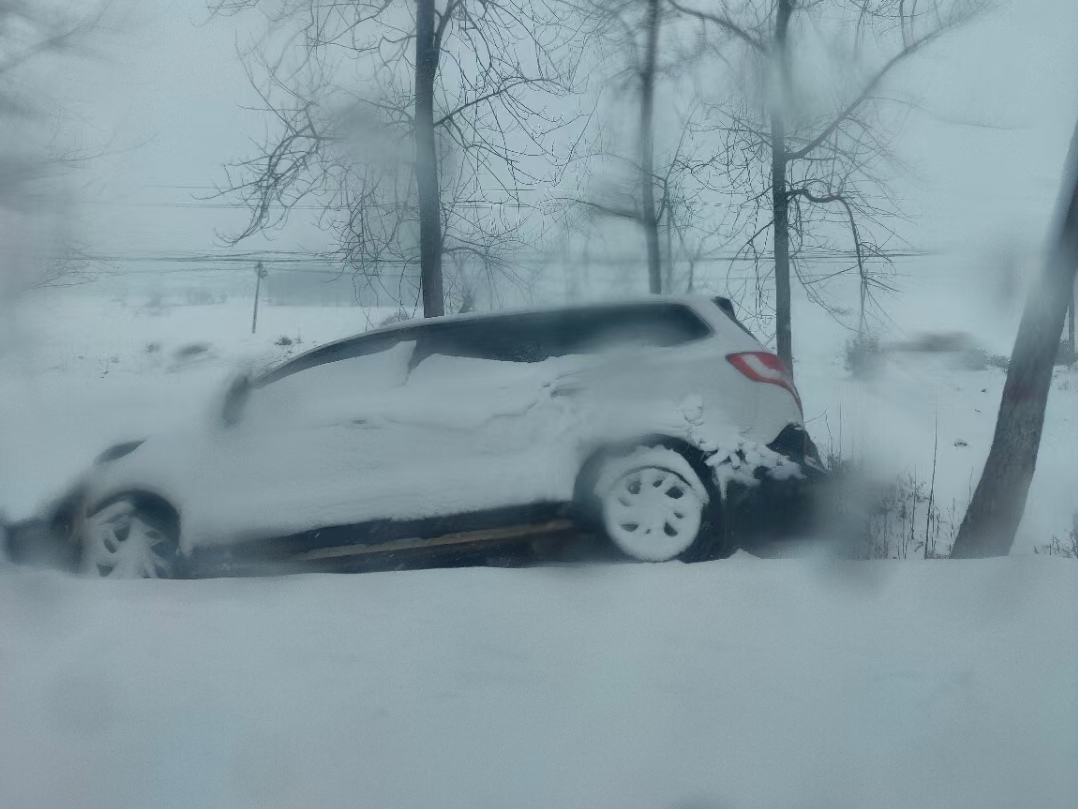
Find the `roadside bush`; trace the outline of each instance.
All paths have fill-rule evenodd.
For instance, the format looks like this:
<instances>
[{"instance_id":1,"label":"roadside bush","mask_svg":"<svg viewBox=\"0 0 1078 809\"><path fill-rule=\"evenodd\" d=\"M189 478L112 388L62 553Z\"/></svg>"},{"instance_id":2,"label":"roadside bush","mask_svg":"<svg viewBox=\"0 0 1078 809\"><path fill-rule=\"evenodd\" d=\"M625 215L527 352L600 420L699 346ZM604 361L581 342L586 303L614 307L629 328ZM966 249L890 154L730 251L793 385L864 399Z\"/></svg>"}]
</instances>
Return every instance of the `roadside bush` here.
<instances>
[{"instance_id":1,"label":"roadside bush","mask_svg":"<svg viewBox=\"0 0 1078 809\"><path fill-rule=\"evenodd\" d=\"M984 349L977 347L973 347L960 352L958 356L959 366L962 370L977 371L986 370L990 364L990 358L988 354Z\"/></svg>"},{"instance_id":2,"label":"roadside bush","mask_svg":"<svg viewBox=\"0 0 1078 809\"><path fill-rule=\"evenodd\" d=\"M413 317L402 309L395 313L387 317L377 324L378 327L383 327L410 320Z\"/></svg>"},{"instance_id":3,"label":"roadside bush","mask_svg":"<svg viewBox=\"0 0 1078 809\"><path fill-rule=\"evenodd\" d=\"M204 289L199 288L186 290L186 301L188 305L210 305L215 303L215 296L209 291Z\"/></svg>"},{"instance_id":4,"label":"roadside bush","mask_svg":"<svg viewBox=\"0 0 1078 809\"><path fill-rule=\"evenodd\" d=\"M216 356L211 344L198 342L186 344L172 351L168 370L175 371L206 361Z\"/></svg>"},{"instance_id":5,"label":"roadside bush","mask_svg":"<svg viewBox=\"0 0 1078 809\"><path fill-rule=\"evenodd\" d=\"M168 310L162 292L158 291L153 291L147 298L143 307L148 314L155 316L159 316L163 314Z\"/></svg>"},{"instance_id":6,"label":"roadside bush","mask_svg":"<svg viewBox=\"0 0 1078 809\"><path fill-rule=\"evenodd\" d=\"M1078 558L1078 510L1072 516L1072 528L1064 538L1053 536L1050 542L1034 548L1034 552L1041 555L1058 556L1066 558Z\"/></svg>"},{"instance_id":7,"label":"roadside bush","mask_svg":"<svg viewBox=\"0 0 1078 809\"><path fill-rule=\"evenodd\" d=\"M863 379L871 378L878 372L883 360L883 353L878 336L866 334L860 334L847 340L845 347L845 366L854 378Z\"/></svg>"},{"instance_id":8,"label":"roadside bush","mask_svg":"<svg viewBox=\"0 0 1078 809\"><path fill-rule=\"evenodd\" d=\"M178 360L188 360L206 355L210 350L210 345L207 343L190 343L177 348L174 352L174 357Z\"/></svg>"},{"instance_id":9,"label":"roadside bush","mask_svg":"<svg viewBox=\"0 0 1078 809\"><path fill-rule=\"evenodd\" d=\"M946 558L957 534L963 512L954 500L944 508L937 500L931 481L919 478L913 473L905 473L889 480L881 480L859 462L833 456L828 460L831 474L822 492L824 519L821 529L837 543L838 555L844 558L867 559Z\"/></svg>"}]
</instances>

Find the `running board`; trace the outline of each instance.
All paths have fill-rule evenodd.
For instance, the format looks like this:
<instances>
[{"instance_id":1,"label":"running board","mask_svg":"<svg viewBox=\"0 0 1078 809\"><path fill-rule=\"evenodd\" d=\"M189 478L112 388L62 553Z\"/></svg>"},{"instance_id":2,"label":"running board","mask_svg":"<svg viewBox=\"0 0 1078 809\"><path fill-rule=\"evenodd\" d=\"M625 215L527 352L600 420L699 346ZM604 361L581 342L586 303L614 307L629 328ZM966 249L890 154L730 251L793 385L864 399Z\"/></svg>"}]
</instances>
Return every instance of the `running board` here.
<instances>
[{"instance_id":1,"label":"running board","mask_svg":"<svg viewBox=\"0 0 1078 809\"><path fill-rule=\"evenodd\" d=\"M291 561L303 562L413 550L500 540L518 539L534 534L552 533L574 528L573 521L566 519L556 519L542 523L522 525L506 528L489 529L454 533L428 538L407 538L375 544L358 544L315 549L292 556Z\"/></svg>"}]
</instances>

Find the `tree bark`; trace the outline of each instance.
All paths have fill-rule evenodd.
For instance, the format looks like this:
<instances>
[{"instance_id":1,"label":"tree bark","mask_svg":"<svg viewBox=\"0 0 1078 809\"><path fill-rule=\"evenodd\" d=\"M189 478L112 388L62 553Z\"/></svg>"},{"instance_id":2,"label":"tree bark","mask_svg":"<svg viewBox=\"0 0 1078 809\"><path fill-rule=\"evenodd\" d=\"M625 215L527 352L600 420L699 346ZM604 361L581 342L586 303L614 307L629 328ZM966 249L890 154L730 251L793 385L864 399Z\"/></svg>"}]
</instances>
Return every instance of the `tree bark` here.
<instances>
[{"instance_id":1,"label":"tree bark","mask_svg":"<svg viewBox=\"0 0 1078 809\"><path fill-rule=\"evenodd\" d=\"M646 38L645 63L641 71L640 150L640 168L642 215L642 222L645 232L648 266L649 291L654 294L662 293L662 277L659 234L654 189L654 120L654 96L658 41L661 20L660 9L660 0L647 0Z\"/></svg>"},{"instance_id":2,"label":"tree bark","mask_svg":"<svg viewBox=\"0 0 1078 809\"><path fill-rule=\"evenodd\" d=\"M788 96L788 73L787 34L794 0L778 0L774 40L773 86L770 117L770 139L772 167L773 244L774 250L776 303L776 339L778 355L792 376L793 366L789 241L789 197L787 185L786 108Z\"/></svg>"},{"instance_id":3,"label":"tree bark","mask_svg":"<svg viewBox=\"0 0 1078 809\"><path fill-rule=\"evenodd\" d=\"M981 477L951 552L951 558L976 558L1008 555L1024 511L1029 488L1035 469L1054 364L1078 267L1078 131L1076 127L1066 168L1061 231L1051 248L1039 282L1030 293L1017 336L1003 391L993 442Z\"/></svg>"},{"instance_id":4,"label":"tree bark","mask_svg":"<svg viewBox=\"0 0 1078 809\"><path fill-rule=\"evenodd\" d=\"M434 317L444 314L444 299L441 261L442 257L441 211L436 142L434 127L434 88L439 56L436 38L435 0L417 0L416 26L415 97L413 125L415 144L415 174L419 215L420 279L424 317Z\"/></svg>"},{"instance_id":5,"label":"tree bark","mask_svg":"<svg viewBox=\"0 0 1078 809\"><path fill-rule=\"evenodd\" d=\"M1076 309L1078 309L1078 285L1072 291L1072 296L1069 308L1068 321L1068 338L1067 338L1069 353L1068 363L1073 364L1078 356L1078 343L1076 343L1076 326L1075 321Z\"/></svg>"}]
</instances>

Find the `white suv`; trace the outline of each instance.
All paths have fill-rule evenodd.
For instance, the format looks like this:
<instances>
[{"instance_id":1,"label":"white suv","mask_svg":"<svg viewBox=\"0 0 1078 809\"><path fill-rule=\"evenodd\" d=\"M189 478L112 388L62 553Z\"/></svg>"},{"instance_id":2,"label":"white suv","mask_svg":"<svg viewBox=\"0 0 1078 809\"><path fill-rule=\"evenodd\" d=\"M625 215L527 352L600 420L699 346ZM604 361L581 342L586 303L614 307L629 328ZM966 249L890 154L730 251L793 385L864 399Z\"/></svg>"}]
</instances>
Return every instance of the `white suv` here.
<instances>
[{"instance_id":1,"label":"white suv","mask_svg":"<svg viewBox=\"0 0 1078 809\"><path fill-rule=\"evenodd\" d=\"M799 396L782 364L739 324L725 298L653 298L636 302L457 316L406 322L319 347L259 376L239 376L212 414L183 430L117 446L106 452L45 518L68 564L87 574L106 576L191 576L263 571L266 565L346 569L393 566L421 559L437 563L553 536L570 545L583 536L600 537L623 556L646 561L691 560L724 555L734 549L729 526L735 495L768 478L799 478L819 461L803 427ZM9 553L16 558L33 555L14 531Z\"/></svg>"}]
</instances>

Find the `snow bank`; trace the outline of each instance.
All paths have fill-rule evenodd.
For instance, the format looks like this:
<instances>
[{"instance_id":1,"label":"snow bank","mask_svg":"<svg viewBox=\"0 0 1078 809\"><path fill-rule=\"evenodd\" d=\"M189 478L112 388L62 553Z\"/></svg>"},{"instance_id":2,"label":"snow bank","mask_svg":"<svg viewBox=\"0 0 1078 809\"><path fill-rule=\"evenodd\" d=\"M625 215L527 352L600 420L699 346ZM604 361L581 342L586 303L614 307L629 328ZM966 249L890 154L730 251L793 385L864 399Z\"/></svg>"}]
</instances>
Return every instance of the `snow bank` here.
<instances>
[{"instance_id":1,"label":"snow bank","mask_svg":"<svg viewBox=\"0 0 1078 809\"><path fill-rule=\"evenodd\" d=\"M475 569L205 582L97 582L23 571L0 574L0 804L21 809L372 807L645 809L791 807L939 809L1071 809L1078 804L1078 564L1029 557L983 562L875 562L826 566L805 560L761 561L740 554L724 563L507 570Z\"/></svg>"}]
</instances>

